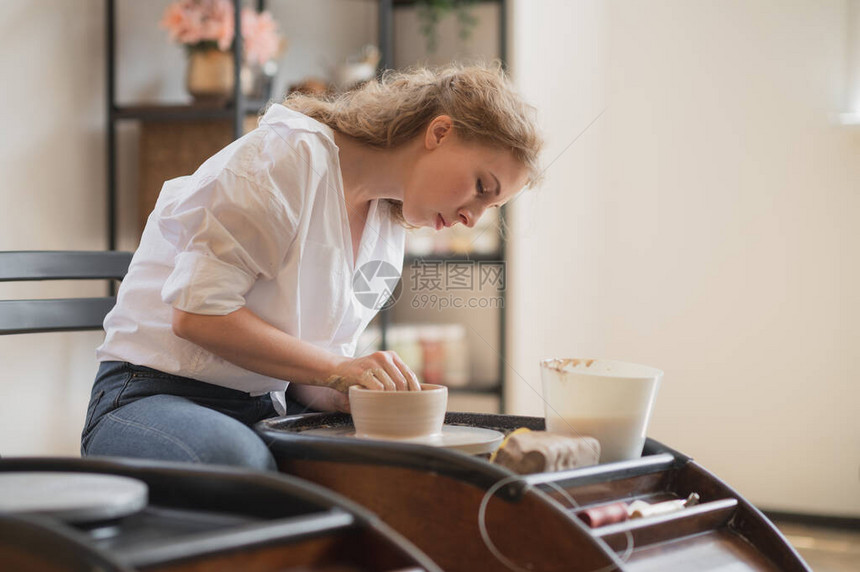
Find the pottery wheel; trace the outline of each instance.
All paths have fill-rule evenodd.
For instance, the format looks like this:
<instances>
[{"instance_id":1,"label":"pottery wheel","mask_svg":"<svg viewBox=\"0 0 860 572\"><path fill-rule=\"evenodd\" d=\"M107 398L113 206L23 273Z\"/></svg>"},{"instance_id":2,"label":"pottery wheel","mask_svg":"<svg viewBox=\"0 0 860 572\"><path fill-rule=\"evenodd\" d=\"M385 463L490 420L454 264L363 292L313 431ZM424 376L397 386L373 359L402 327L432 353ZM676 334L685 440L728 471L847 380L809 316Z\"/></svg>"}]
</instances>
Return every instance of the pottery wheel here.
<instances>
[{"instance_id":1,"label":"pottery wheel","mask_svg":"<svg viewBox=\"0 0 860 572\"><path fill-rule=\"evenodd\" d=\"M136 479L114 475L70 472L11 472L0 474L0 512L9 512L14 514L50 516L67 522L90 522L116 519L136 513L146 506L148 498L148 488L145 483Z\"/></svg>"},{"instance_id":2,"label":"pottery wheel","mask_svg":"<svg viewBox=\"0 0 860 572\"><path fill-rule=\"evenodd\" d=\"M332 437L343 437L401 443L429 445L458 451L466 454L475 455L491 453L496 450L504 438L504 434L494 430L478 427L454 425L444 425L441 435L413 438L396 438L384 439L380 438L356 437L354 426L348 426L318 428L303 430L299 434Z\"/></svg>"}]
</instances>

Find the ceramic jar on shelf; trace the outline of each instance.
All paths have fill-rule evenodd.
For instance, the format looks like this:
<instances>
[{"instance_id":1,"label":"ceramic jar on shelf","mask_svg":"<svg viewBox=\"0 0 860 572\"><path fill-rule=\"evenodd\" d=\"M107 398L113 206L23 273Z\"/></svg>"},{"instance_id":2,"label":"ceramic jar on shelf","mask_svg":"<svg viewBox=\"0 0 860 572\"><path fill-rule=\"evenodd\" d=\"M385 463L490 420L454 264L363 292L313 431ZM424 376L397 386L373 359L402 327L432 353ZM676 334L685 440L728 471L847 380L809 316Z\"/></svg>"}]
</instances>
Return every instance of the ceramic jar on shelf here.
<instances>
[{"instance_id":1,"label":"ceramic jar on shelf","mask_svg":"<svg viewBox=\"0 0 860 572\"><path fill-rule=\"evenodd\" d=\"M416 327L403 325L390 326L387 335L387 342L389 349L395 351L398 355L416 374L421 382L430 383L436 383L426 381L423 376L424 358L422 348L419 342L419 332Z\"/></svg>"},{"instance_id":2,"label":"ceramic jar on shelf","mask_svg":"<svg viewBox=\"0 0 860 572\"><path fill-rule=\"evenodd\" d=\"M423 358L423 381L426 383L439 384L445 384L445 355L444 332L442 328L438 326L428 325L421 328L419 336L419 342L421 346Z\"/></svg>"},{"instance_id":3,"label":"ceramic jar on shelf","mask_svg":"<svg viewBox=\"0 0 860 572\"><path fill-rule=\"evenodd\" d=\"M445 359L445 384L451 387L462 387L468 385L470 379L469 370L469 357L465 326L461 324L448 324L441 326L443 335Z\"/></svg>"}]
</instances>

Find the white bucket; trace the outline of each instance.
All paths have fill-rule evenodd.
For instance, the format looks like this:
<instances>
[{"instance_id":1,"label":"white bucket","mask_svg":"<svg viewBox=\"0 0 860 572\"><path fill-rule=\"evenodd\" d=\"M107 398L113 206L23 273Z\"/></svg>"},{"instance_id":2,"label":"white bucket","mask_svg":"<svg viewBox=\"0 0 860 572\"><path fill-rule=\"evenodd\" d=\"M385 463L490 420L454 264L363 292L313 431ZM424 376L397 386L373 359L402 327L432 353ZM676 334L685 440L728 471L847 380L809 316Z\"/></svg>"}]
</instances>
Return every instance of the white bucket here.
<instances>
[{"instance_id":1,"label":"white bucket","mask_svg":"<svg viewBox=\"0 0 860 572\"><path fill-rule=\"evenodd\" d=\"M645 441L647 428L663 372L651 367L605 359L569 359L551 358L540 361L547 431L582 436L592 436L601 443L600 463L605 463L640 458Z\"/></svg>"}]
</instances>

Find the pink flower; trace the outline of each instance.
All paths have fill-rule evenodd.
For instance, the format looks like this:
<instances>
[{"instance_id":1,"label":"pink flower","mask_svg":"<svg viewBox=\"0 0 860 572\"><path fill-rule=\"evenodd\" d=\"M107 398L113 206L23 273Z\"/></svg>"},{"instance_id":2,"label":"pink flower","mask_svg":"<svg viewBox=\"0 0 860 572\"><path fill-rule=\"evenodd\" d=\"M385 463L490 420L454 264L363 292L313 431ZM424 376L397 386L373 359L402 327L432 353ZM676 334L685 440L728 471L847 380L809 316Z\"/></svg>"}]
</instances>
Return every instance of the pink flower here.
<instances>
[{"instance_id":1,"label":"pink flower","mask_svg":"<svg viewBox=\"0 0 860 572\"><path fill-rule=\"evenodd\" d=\"M159 24L162 28L167 30L172 41L178 41L180 30L184 29L186 18L186 13L182 6L178 4L172 4L167 7Z\"/></svg>"},{"instance_id":2,"label":"pink flower","mask_svg":"<svg viewBox=\"0 0 860 572\"><path fill-rule=\"evenodd\" d=\"M234 8L232 3L227 0L222 0L218 5L210 21L208 39L216 41L220 50L225 51L229 49L232 43L234 35Z\"/></svg>"},{"instance_id":3,"label":"pink flower","mask_svg":"<svg viewBox=\"0 0 860 572\"><path fill-rule=\"evenodd\" d=\"M163 17L160 23L161 27L167 29L172 40L181 43L196 43L200 41L201 33L201 26L202 22L200 13L189 6L187 2L173 3L167 8Z\"/></svg>"},{"instance_id":4,"label":"pink flower","mask_svg":"<svg viewBox=\"0 0 860 572\"><path fill-rule=\"evenodd\" d=\"M255 13L251 8L244 8L242 14L242 26L243 44L247 62L256 63L262 65L277 55L280 41L277 32L277 25L269 12Z\"/></svg>"},{"instance_id":5,"label":"pink flower","mask_svg":"<svg viewBox=\"0 0 860 572\"><path fill-rule=\"evenodd\" d=\"M177 0L168 6L159 25L168 31L171 40L194 47L203 42L215 42L221 51L229 51L234 37L234 4L229 0ZM277 25L269 12L258 13L247 7L242 9L242 25L243 45L246 62L263 64L277 55L280 45L280 39L277 32Z\"/></svg>"}]
</instances>

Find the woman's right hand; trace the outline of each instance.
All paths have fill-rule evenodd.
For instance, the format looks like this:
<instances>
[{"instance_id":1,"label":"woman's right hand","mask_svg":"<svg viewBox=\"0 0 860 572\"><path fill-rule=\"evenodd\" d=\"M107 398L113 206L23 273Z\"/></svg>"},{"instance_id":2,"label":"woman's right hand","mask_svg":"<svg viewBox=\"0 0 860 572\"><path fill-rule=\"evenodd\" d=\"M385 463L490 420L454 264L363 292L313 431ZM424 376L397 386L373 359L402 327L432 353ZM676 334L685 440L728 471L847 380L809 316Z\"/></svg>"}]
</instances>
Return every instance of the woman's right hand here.
<instances>
[{"instance_id":1,"label":"woman's right hand","mask_svg":"<svg viewBox=\"0 0 860 572\"><path fill-rule=\"evenodd\" d=\"M394 351L378 351L368 355L356 358L346 358L338 364L325 381L324 385L347 394L350 386L355 385L374 390L399 391L421 391L420 385L416 375L402 360Z\"/></svg>"}]
</instances>

